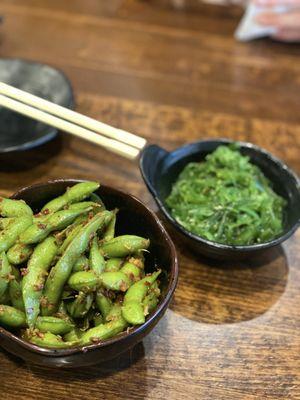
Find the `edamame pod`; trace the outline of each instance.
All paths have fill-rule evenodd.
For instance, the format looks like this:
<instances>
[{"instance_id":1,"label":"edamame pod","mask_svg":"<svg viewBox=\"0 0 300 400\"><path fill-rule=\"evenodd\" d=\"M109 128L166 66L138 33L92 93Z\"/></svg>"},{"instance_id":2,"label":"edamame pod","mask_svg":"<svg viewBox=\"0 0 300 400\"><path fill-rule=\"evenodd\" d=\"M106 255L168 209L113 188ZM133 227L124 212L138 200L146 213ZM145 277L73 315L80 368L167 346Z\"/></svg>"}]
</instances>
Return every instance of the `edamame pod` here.
<instances>
[{"instance_id":1,"label":"edamame pod","mask_svg":"<svg viewBox=\"0 0 300 400\"><path fill-rule=\"evenodd\" d=\"M68 281L68 286L72 289L78 291L88 292L93 291L96 289L99 284L99 279L98 275L96 275L94 271L79 271L81 272L76 272L71 275Z\"/></svg>"},{"instance_id":2,"label":"edamame pod","mask_svg":"<svg viewBox=\"0 0 300 400\"><path fill-rule=\"evenodd\" d=\"M81 256L80 256L76 262L73 267L72 272L87 271L89 268L89 261L87 257L83 255Z\"/></svg>"},{"instance_id":3,"label":"edamame pod","mask_svg":"<svg viewBox=\"0 0 300 400\"><path fill-rule=\"evenodd\" d=\"M4 217L15 217L28 216L32 217L33 213L30 207L22 200L15 200L9 199L2 197L0 197L0 215Z\"/></svg>"},{"instance_id":4,"label":"edamame pod","mask_svg":"<svg viewBox=\"0 0 300 400\"><path fill-rule=\"evenodd\" d=\"M14 222L15 222L16 218L0 218L0 228L1 230L5 229Z\"/></svg>"},{"instance_id":5,"label":"edamame pod","mask_svg":"<svg viewBox=\"0 0 300 400\"><path fill-rule=\"evenodd\" d=\"M89 257L89 263L90 269L99 275L100 274L104 271L105 267L105 261L103 255L100 253L98 243L97 237L95 236L92 241Z\"/></svg>"},{"instance_id":6,"label":"edamame pod","mask_svg":"<svg viewBox=\"0 0 300 400\"><path fill-rule=\"evenodd\" d=\"M100 205L102 209L102 210L106 210L106 208L102 200L96 193L92 193L90 196L90 200Z\"/></svg>"},{"instance_id":7,"label":"edamame pod","mask_svg":"<svg viewBox=\"0 0 300 400\"><path fill-rule=\"evenodd\" d=\"M42 307L42 315L52 315L57 309L63 288L71 273L73 267L78 258L85 252L88 246L91 235L95 234L97 230L109 223L111 217L111 213L107 211L100 212L102 213L97 214L82 228L68 246L64 253L50 272L45 285L44 296L45 301Z\"/></svg>"},{"instance_id":8,"label":"edamame pod","mask_svg":"<svg viewBox=\"0 0 300 400\"><path fill-rule=\"evenodd\" d=\"M55 237L58 244L61 246L68 237L72 235L72 233L75 228L80 229L83 225L85 223L87 223L88 219L88 215L84 214L81 214L76 218L72 224L68 226L64 229L60 231L55 233Z\"/></svg>"},{"instance_id":9,"label":"edamame pod","mask_svg":"<svg viewBox=\"0 0 300 400\"><path fill-rule=\"evenodd\" d=\"M158 299L154 292L149 292L151 293L147 294L143 301L144 316L145 315L147 315L153 311L156 307L158 303Z\"/></svg>"},{"instance_id":10,"label":"edamame pod","mask_svg":"<svg viewBox=\"0 0 300 400\"><path fill-rule=\"evenodd\" d=\"M80 339L80 345L87 345L92 343L96 343L109 338L116 335L124 330L128 325L126 321L122 316L122 315L119 311L119 315L115 315L115 318L105 324L101 324L95 327L90 329L83 334Z\"/></svg>"},{"instance_id":11,"label":"edamame pod","mask_svg":"<svg viewBox=\"0 0 300 400\"><path fill-rule=\"evenodd\" d=\"M60 303L60 304L57 311L54 316L58 318L65 319L71 321L70 317L68 315L66 306L64 301L62 300Z\"/></svg>"},{"instance_id":12,"label":"edamame pod","mask_svg":"<svg viewBox=\"0 0 300 400\"><path fill-rule=\"evenodd\" d=\"M21 328L26 326L26 318L24 312L21 311L13 307L6 305L0 305L0 325L7 326L13 328Z\"/></svg>"},{"instance_id":13,"label":"edamame pod","mask_svg":"<svg viewBox=\"0 0 300 400\"><path fill-rule=\"evenodd\" d=\"M17 242L16 244L15 244L8 250L7 255L9 262L14 265L18 265L23 263L29 259L33 251L33 250L32 246Z\"/></svg>"},{"instance_id":14,"label":"edamame pod","mask_svg":"<svg viewBox=\"0 0 300 400\"><path fill-rule=\"evenodd\" d=\"M134 253L140 250L144 250L148 248L150 243L149 240L138 236L130 235L119 236L114 238L109 241L102 244L100 248L104 256L109 258L116 257L125 257Z\"/></svg>"},{"instance_id":15,"label":"edamame pod","mask_svg":"<svg viewBox=\"0 0 300 400\"><path fill-rule=\"evenodd\" d=\"M129 323L133 325L137 325L142 324L145 322L144 308L142 304L138 302L134 301L128 301L122 308L122 315L125 320Z\"/></svg>"},{"instance_id":16,"label":"edamame pod","mask_svg":"<svg viewBox=\"0 0 300 400\"><path fill-rule=\"evenodd\" d=\"M79 293L73 302L67 304L67 309L70 315L74 318L81 318L85 316L91 308L93 300L93 293L89 293L79 292Z\"/></svg>"},{"instance_id":17,"label":"edamame pod","mask_svg":"<svg viewBox=\"0 0 300 400\"><path fill-rule=\"evenodd\" d=\"M112 272L120 270L121 267L124 261L124 259L120 258L111 258L106 261L105 268L105 272Z\"/></svg>"},{"instance_id":18,"label":"edamame pod","mask_svg":"<svg viewBox=\"0 0 300 400\"><path fill-rule=\"evenodd\" d=\"M141 269L134 264L133 264L129 262L125 262L125 263L120 270L122 272L126 274L132 282L132 283L140 279L141 277Z\"/></svg>"},{"instance_id":19,"label":"edamame pod","mask_svg":"<svg viewBox=\"0 0 300 400\"><path fill-rule=\"evenodd\" d=\"M99 276L100 282L106 289L108 289L116 291L120 291L124 292L129 288L131 284L131 280L129 279L127 275L120 271L115 271L117 272L105 272L103 273Z\"/></svg>"},{"instance_id":20,"label":"edamame pod","mask_svg":"<svg viewBox=\"0 0 300 400\"><path fill-rule=\"evenodd\" d=\"M142 252L137 253L139 254L134 254L133 256L129 258L128 262L129 262L135 265L140 269L143 270L144 268L144 256Z\"/></svg>"},{"instance_id":21,"label":"edamame pod","mask_svg":"<svg viewBox=\"0 0 300 400\"><path fill-rule=\"evenodd\" d=\"M0 306L1 304L4 305L9 305L11 304L10 295L9 297L9 292L8 288L7 288L3 295L0 298Z\"/></svg>"},{"instance_id":22,"label":"edamame pod","mask_svg":"<svg viewBox=\"0 0 300 400\"><path fill-rule=\"evenodd\" d=\"M8 288L9 283L11 279L11 275L12 271L11 266L9 263L5 252L0 253L0 298L2 297Z\"/></svg>"},{"instance_id":23,"label":"edamame pod","mask_svg":"<svg viewBox=\"0 0 300 400\"><path fill-rule=\"evenodd\" d=\"M9 282L9 293L10 299L12 304L15 308L24 312L25 310L22 294L21 283L16 279L14 279Z\"/></svg>"},{"instance_id":24,"label":"edamame pod","mask_svg":"<svg viewBox=\"0 0 300 400\"><path fill-rule=\"evenodd\" d=\"M84 210L65 210L59 211L51 215L47 220L42 223L40 222L36 222L29 227L21 234L19 239L21 243L29 244L33 244L41 242L44 239L54 230L59 230L64 228L74 221L77 216L83 213L85 213L89 210L88 208Z\"/></svg>"},{"instance_id":25,"label":"edamame pod","mask_svg":"<svg viewBox=\"0 0 300 400\"><path fill-rule=\"evenodd\" d=\"M161 270L159 270L135 283L129 288L124 297L124 300L122 308L122 314L127 322L134 325L145 323L144 306L142 303L150 287L155 281L160 274Z\"/></svg>"},{"instance_id":26,"label":"edamame pod","mask_svg":"<svg viewBox=\"0 0 300 400\"><path fill-rule=\"evenodd\" d=\"M41 347L52 348L57 349L74 347L80 343L76 341L69 342L66 342L59 336L49 332L43 333L36 330L33 331L27 330L24 336L25 339L34 344Z\"/></svg>"},{"instance_id":27,"label":"edamame pod","mask_svg":"<svg viewBox=\"0 0 300 400\"><path fill-rule=\"evenodd\" d=\"M71 342L76 342L80 340L78 339L82 336L83 332L80 329L76 328L75 328L70 331L71 332L66 333L63 337L64 341Z\"/></svg>"},{"instance_id":28,"label":"edamame pod","mask_svg":"<svg viewBox=\"0 0 300 400\"><path fill-rule=\"evenodd\" d=\"M128 302L133 301L141 303L143 300L152 284L155 282L161 272L161 270L159 270L147 276L139 281L135 283L129 288L124 297L124 305Z\"/></svg>"},{"instance_id":29,"label":"edamame pod","mask_svg":"<svg viewBox=\"0 0 300 400\"><path fill-rule=\"evenodd\" d=\"M105 321L107 317L112 307L112 302L108 297L104 295L101 290L97 290L99 291L96 294L96 304L104 319Z\"/></svg>"},{"instance_id":30,"label":"edamame pod","mask_svg":"<svg viewBox=\"0 0 300 400\"><path fill-rule=\"evenodd\" d=\"M85 202L81 202L72 204L69 206L68 207L69 210L83 210L87 208L89 208L94 211L97 210L97 212L98 212L102 211L102 207L97 203L90 201L83 201Z\"/></svg>"},{"instance_id":31,"label":"edamame pod","mask_svg":"<svg viewBox=\"0 0 300 400\"><path fill-rule=\"evenodd\" d=\"M66 249L68 246L80 231L82 229L83 225L78 225L74 227L74 228L68 235L65 239L61 246L60 247L58 251L58 254L63 254L63 253Z\"/></svg>"},{"instance_id":32,"label":"edamame pod","mask_svg":"<svg viewBox=\"0 0 300 400\"><path fill-rule=\"evenodd\" d=\"M104 320L103 322L103 318L101 314L100 313L96 313L94 316L93 320L94 324L94 326L99 326L97 325L103 324Z\"/></svg>"},{"instance_id":33,"label":"edamame pod","mask_svg":"<svg viewBox=\"0 0 300 400\"><path fill-rule=\"evenodd\" d=\"M115 233L116 217L118 210L114 210L112 219L108 225L103 235L103 240L105 241L109 241L114 238Z\"/></svg>"},{"instance_id":34,"label":"edamame pod","mask_svg":"<svg viewBox=\"0 0 300 400\"><path fill-rule=\"evenodd\" d=\"M73 203L79 202L90 196L93 192L99 188L100 184L96 182L83 182L75 185L67 189L63 195L56 198L47 203L42 209L42 211L48 210L50 212L55 212L60 210L66 206Z\"/></svg>"},{"instance_id":35,"label":"edamame pod","mask_svg":"<svg viewBox=\"0 0 300 400\"><path fill-rule=\"evenodd\" d=\"M36 323L35 327L41 332L49 332L56 335L63 335L71 331L75 326L74 324L69 321L65 319L55 317L51 316L45 316L43 317L38 317Z\"/></svg>"},{"instance_id":36,"label":"edamame pod","mask_svg":"<svg viewBox=\"0 0 300 400\"><path fill-rule=\"evenodd\" d=\"M22 289L23 299L25 307L26 319L29 327L34 327L38 315L40 310L40 303L42 295L42 292L47 272L57 252L57 246L54 237L48 237L36 247L32 255L29 260L26 273L23 278Z\"/></svg>"},{"instance_id":37,"label":"edamame pod","mask_svg":"<svg viewBox=\"0 0 300 400\"><path fill-rule=\"evenodd\" d=\"M0 252L5 251L6 251L15 244L20 234L26 230L32 223L32 217L30 216L23 216L18 218L4 230L0 232Z\"/></svg>"}]
</instances>

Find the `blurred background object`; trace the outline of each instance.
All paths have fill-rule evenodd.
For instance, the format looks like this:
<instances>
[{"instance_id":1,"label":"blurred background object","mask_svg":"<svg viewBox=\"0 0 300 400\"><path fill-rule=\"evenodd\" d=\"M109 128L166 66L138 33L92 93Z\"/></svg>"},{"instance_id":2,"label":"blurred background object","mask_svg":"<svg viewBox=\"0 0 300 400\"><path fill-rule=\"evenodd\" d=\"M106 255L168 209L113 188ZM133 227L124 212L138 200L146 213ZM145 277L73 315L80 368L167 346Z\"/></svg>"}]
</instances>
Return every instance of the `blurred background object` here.
<instances>
[{"instance_id":1,"label":"blurred background object","mask_svg":"<svg viewBox=\"0 0 300 400\"><path fill-rule=\"evenodd\" d=\"M19 59L0 59L0 81L31 93L55 103L72 109L74 105L73 93L70 83L64 74L60 71L49 66L37 63ZM56 129L10 110L0 106L0 153L22 150L25 150L40 145L52 139L57 133Z\"/></svg>"}]
</instances>

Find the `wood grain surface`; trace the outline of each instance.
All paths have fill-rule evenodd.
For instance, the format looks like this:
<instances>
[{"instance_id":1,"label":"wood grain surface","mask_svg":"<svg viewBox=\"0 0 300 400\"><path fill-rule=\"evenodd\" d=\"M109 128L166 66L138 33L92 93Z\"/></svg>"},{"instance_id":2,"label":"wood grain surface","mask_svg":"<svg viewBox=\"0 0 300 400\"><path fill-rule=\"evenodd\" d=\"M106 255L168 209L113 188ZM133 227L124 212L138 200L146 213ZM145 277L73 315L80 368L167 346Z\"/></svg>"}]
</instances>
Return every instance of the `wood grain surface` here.
<instances>
[{"instance_id":1,"label":"wood grain surface","mask_svg":"<svg viewBox=\"0 0 300 400\"><path fill-rule=\"evenodd\" d=\"M234 41L233 33L243 10L237 7L217 7L186 1L187 7L179 10L172 6L172 1L101 0L0 0L0 12L5 19L0 29L0 57L19 57L47 63L64 71L73 83L78 111L141 135L169 150L189 142L210 137L226 137L250 141L264 147L281 158L299 174L300 170L300 76L300 45L281 44L267 39L244 44ZM175 297L165 317L148 337L130 352L111 362L80 370L58 371L29 365L5 352L0 351L0 398L13 400L28 399L180 399L227 400L300 399L300 231L282 246L258 258L239 263L221 264L190 254L167 224L178 250L180 261L180 277ZM22 186L50 178L67 177L94 179L118 187L135 194L156 210L156 206L142 181L137 165L80 140L61 134L54 140L34 150L0 157L0 193L8 196Z\"/></svg>"}]
</instances>

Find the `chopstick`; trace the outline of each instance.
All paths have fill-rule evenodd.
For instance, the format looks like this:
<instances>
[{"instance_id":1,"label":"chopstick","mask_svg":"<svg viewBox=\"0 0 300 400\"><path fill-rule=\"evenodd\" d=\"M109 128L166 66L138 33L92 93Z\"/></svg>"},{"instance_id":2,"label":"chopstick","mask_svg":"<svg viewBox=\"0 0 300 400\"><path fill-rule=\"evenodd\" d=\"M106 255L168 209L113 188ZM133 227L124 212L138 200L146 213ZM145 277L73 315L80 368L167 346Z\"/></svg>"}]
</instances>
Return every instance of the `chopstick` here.
<instances>
[{"instance_id":1,"label":"chopstick","mask_svg":"<svg viewBox=\"0 0 300 400\"><path fill-rule=\"evenodd\" d=\"M131 133L111 126L56 104L4 83L0 81L0 105L66 132L99 145L113 152L130 159L135 159L140 153L147 143L145 139Z\"/></svg>"}]
</instances>

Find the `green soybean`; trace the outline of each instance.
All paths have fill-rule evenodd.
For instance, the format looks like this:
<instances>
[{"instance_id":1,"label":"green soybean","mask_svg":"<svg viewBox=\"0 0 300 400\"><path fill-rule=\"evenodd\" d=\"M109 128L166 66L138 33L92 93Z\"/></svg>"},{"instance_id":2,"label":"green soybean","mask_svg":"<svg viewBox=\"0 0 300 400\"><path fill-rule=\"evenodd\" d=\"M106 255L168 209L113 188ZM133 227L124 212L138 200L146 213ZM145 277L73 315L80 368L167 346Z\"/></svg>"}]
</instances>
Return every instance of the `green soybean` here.
<instances>
[{"instance_id":1,"label":"green soybean","mask_svg":"<svg viewBox=\"0 0 300 400\"><path fill-rule=\"evenodd\" d=\"M74 324L73 324L69 321L64 319L51 316L45 316L43 317L38 317L36 323L36 329L37 329L42 332L48 332L52 333L56 335L63 335L71 331L75 326Z\"/></svg>"},{"instance_id":2,"label":"green soybean","mask_svg":"<svg viewBox=\"0 0 300 400\"><path fill-rule=\"evenodd\" d=\"M155 282L161 271L159 270L135 283L129 288L124 297L124 300L122 308L122 314L127 322L134 325L145 323L144 306L142 303L147 294L150 287Z\"/></svg>"},{"instance_id":3,"label":"green soybean","mask_svg":"<svg viewBox=\"0 0 300 400\"><path fill-rule=\"evenodd\" d=\"M16 221L16 218L0 218L0 228L1 230L5 229L14 222Z\"/></svg>"},{"instance_id":4,"label":"green soybean","mask_svg":"<svg viewBox=\"0 0 300 400\"><path fill-rule=\"evenodd\" d=\"M89 262L88 258L84 255L83 255L79 257L73 267L72 272L87 271L89 268Z\"/></svg>"},{"instance_id":5,"label":"green soybean","mask_svg":"<svg viewBox=\"0 0 300 400\"><path fill-rule=\"evenodd\" d=\"M74 318L81 318L85 316L87 314L91 307L93 302L94 297L92 293L79 292L79 293L73 302L67 304L67 309L70 315Z\"/></svg>"},{"instance_id":6,"label":"green soybean","mask_svg":"<svg viewBox=\"0 0 300 400\"><path fill-rule=\"evenodd\" d=\"M104 233L103 238L104 241L109 241L114 238L115 234L116 217L117 213L118 210L114 210L112 219L108 225Z\"/></svg>"},{"instance_id":7,"label":"green soybean","mask_svg":"<svg viewBox=\"0 0 300 400\"><path fill-rule=\"evenodd\" d=\"M99 280L100 278L100 283L107 289L124 292L129 288L131 284L131 280L129 279L127 275L120 271L115 271L117 272L105 272L100 275Z\"/></svg>"},{"instance_id":8,"label":"green soybean","mask_svg":"<svg viewBox=\"0 0 300 400\"><path fill-rule=\"evenodd\" d=\"M53 231L63 229L71 223L72 223L77 216L88 211L88 209L83 210L65 210L59 211L51 215L47 220L42 223L40 222L36 222L29 227L21 234L19 239L21 243L29 244L33 244L41 242L44 239Z\"/></svg>"},{"instance_id":9,"label":"green soybean","mask_svg":"<svg viewBox=\"0 0 300 400\"><path fill-rule=\"evenodd\" d=\"M0 252L5 251L6 251L15 244L20 234L28 228L32 223L32 217L30 216L23 216L18 218L4 230L0 232Z\"/></svg>"},{"instance_id":10,"label":"green soybean","mask_svg":"<svg viewBox=\"0 0 300 400\"><path fill-rule=\"evenodd\" d=\"M6 327L17 328L21 328L26 326L26 320L25 313L13 307L6 305L0 305L0 324Z\"/></svg>"},{"instance_id":11,"label":"green soybean","mask_svg":"<svg viewBox=\"0 0 300 400\"><path fill-rule=\"evenodd\" d=\"M83 210L87 208L89 208L93 211L97 211L98 212L102 211L102 207L97 203L90 201L83 201L85 202L81 202L72 204L69 206L68 207L69 210Z\"/></svg>"},{"instance_id":12,"label":"green soybean","mask_svg":"<svg viewBox=\"0 0 300 400\"><path fill-rule=\"evenodd\" d=\"M83 225L79 224L81 225L76 225L68 235L65 239L63 243L62 244L59 249L58 254L63 254L63 253L66 249L68 246L76 236L81 230L83 226Z\"/></svg>"},{"instance_id":13,"label":"green soybean","mask_svg":"<svg viewBox=\"0 0 300 400\"><path fill-rule=\"evenodd\" d=\"M104 319L105 321L110 311L112 307L112 301L100 290L98 290L96 294L96 304Z\"/></svg>"},{"instance_id":14,"label":"green soybean","mask_svg":"<svg viewBox=\"0 0 300 400\"><path fill-rule=\"evenodd\" d=\"M68 342L64 341L61 337L50 332L46 332L44 333L37 331L27 331L25 335L24 336L25 339L34 344L41 347L52 348L57 349L74 347L80 343L77 341L72 341Z\"/></svg>"},{"instance_id":15,"label":"green soybean","mask_svg":"<svg viewBox=\"0 0 300 400\"><path fill-rule=\"evenodd\" d=\"M105 261L103 255L100 253L98 243L97 237L95 236L92 241L92 242L89 255L89 263L90 269L96 273L96 274L100 274L104 271L105 267Z\"/></svg>"},{"instance_id":16,"label":"green soybean","mask_svg":"<svg viewBox=\"0 0 300 400\"><path fill-rule=\"evenodd\" d=\"M142 324L145 322L144 308L142 304L138 302L132 301L128 301L122 308L122 315L125 320L129 323L133 325L137 325Z\"/></svg>"},{"instance_id":17,"label":"green soybean","mask_svg":"<svg viewBox=\"0 0 300 400\"><path fill-rule=\"evenodd\" d=\"M120 271L127 275L132 282L134 282L140 279L141 277L141 269L137 266L134 264L129 262L125 262Z\"/></svg>"},{"instance_id":18,"label":"green soybean","mask_svg":"<svg viewBox=\"0 0 300 400\"><path fill-rule=\"evenodd\" d=\"M2 197L0 197L0 215L4 217L15 217L28 216L32 217L33 213L30 207L22 200L15 200L9 199Z\"/></svg>"},{"instance_id":19,"label":"green soybean","mask_svg":"<svg viewBox=\"0 0 300 400\"><path fill-rule=\"evenodd\" d=\"M148 291L151 286L156 280L161 272L161 270L159 270L147 276L139 281L135 283L129 288L124 297L124 305L127 302L131 301L135 301L141 303L146 295Z\"/></svg>"},{"instance_id":20,"label":"green soybean","mask_svg":"<svg viewBox=\"0 0 300 400\"><path fill-rule=\"evenodd\" d=\"M42 211L48 210L50 212L55 212L60 210L66 206L75 203L79 202L90 196L93 192L99 188L99 183L95 182L82 182L75 185L67 189L63 195L56 198L47 203L42 209Z\"/></svg>"},{"instance_id":21,"label":"green soybean","mask_svg":"<svg viewBox=\"0 0 300 400\"><path fill-rule=\"evenodd\" d=\"M16 244L15 244L8 250L7 255L9 262L14 265L18 265L23 263L29 259L33 251L33 250L32 246L17 242Z\"/></svg>"},{"instance_id":22,"label":"green soybean","mask_svg":"<svg viewBox=\"0 0 300 400\"><path fill-rule=\"evenodd\" d=\"M105 268L105 272L112 272L120 270L121 267L124 261L124 259L120 258L111 258L106 261Z\"/></svg>"},{"instance_id":23,"label":"green soybean","mask_svg":"<svg viewBox=\"0 0 300 400\"><path fill-rule=\"evenodd\" d=\"M114 336L123 331L128 325L126 321L122 316L120 312L114 319L104 324L101 324L95 327L90 329L83 334L80 339L80 345L87 345L92 343L96 343Z\"/></svg>"},{"instance_id":24,"label":"green soybean","mask_svg":"<svg viewBox=\"0 0 300 400\"><path fill-rule=\"evenodd\" d=\"M0 297L2 297L7 289L11 278L11 275L12 271L11 266L9 263L5 252L0 253Z\"/></svg>"},{"instance_id":25,"label":"green soybean","mask_svg":"<svg viewBox=\"0 0 300 400\"><path fill-rule=\"evenodd\" d=\"M0 306L1 304L4 305L9 305L11 304L10 295L9 297L9 292L8 287L5 292L4 292L2 296L0 296Z\"/></svg>"},{"instance_id":26,"label":"green soybean","mask_svg":"<svg viewBox=\"0 0 300 400\"><path fill-rule=\"evenodd\" d=\"M96 275L94 271L79 271L81 272L76 272L71 275L68 281L68 286L72 289L78 291L82 291L86 292L93 291L96 289L99 284L99 278L97 274Z\"/></svg>"},{"instance_id":27,"label":"green soybean","mask_svg":"<svg viewBox=\"0 0 300 400\"><path fill-rule=\"evenodd\" d=\"M38 244L29 260L26 272L28 272L23 276L22 291L25 308L27 322L29 327L33 327L34 326L38 315L40 311L40 303L42 296L42 292L47 273L57 252L57 246L54 237L48 237L42 243Z\"/></svg>"},{"instance_id":28,"label":"green soybean","mask_svg":"<svg viewBox=\"0 0 300 400\"><path fill-rule=\"evenodd\" d=\"M9 283L9 296L13 307L14 307L19 310L24 311L25 311L24 303L23 301L21 283L16 279L12 279Z\"/></svg>"},{"instance_id":29,"label":"green soybean","mask_svg":"<svg viewBox=\"0 0 300 400\"><path fill-rule=\"evenodd\" d=\"M97 325L103 324L104 320L103 322L103 318L101 314L100 313L96 313L94 316L93 320L94 324L94 326L99 326Z\"/></svg>"},{"instance_id":30,"label":"green soybean","mask_svg":"<svg viewBox=\"0 0 300 400\"><path fill-rule=\"evenodd\" d=\"M82 336L83 332L79 329L77 328L73 328L75 329L69 330L71 331L65 334L64 333L63 339L64 341L69 342L76 342L80 340L78 339Z\"/></svg>"},{"instance_id":31,"label":"green soybean","mask_svg":"<svg viewBox=\"0 0 300 400\"><path fill-rule=\"evenodd\" d=\"M87 249L91 235L94 235L98 229L105 225L110 221L111 213L107 211L100 212L102 213L97 214L82 228L68 246L64 253L53 268L51 270L45 285L44 297L46 301L44 306L42 306L42 315L52 315L57 309L63 288L71 273L74 265L77 260Z\"/></svg>"},{"instance_id":32,"label":"green soybean","mask_svg":"<svg viewBox=\"0 0 300 400\"><path fill-rule=\"evenodd\" d=\"M125 257L137 252L138 251L147 249L149 247L150 241L147 239L138 236L130 235L119 236L114 238L107 242L104 242L101 246L101 250L104 256L109 258L116 257Z\"/></svg>"},{"instance_id":33,"label":"green soybean","mask_svg":"<svg viewBox=\"0 0 300 400\"><path fill-rule=\"evenodd\" d=\"M147 294L143 301L143 303L144 315L148 315L150 313L156 308L159 300L155 293L156 292L149 292L151 293Z\"/></svg>"},{"instance_id":34,"label":"green soybean","mask_svg":"<svg viewBox=\"0 0 300 400\"><path fill-rule=\"evenodd\" d=\"M61 246L63 245L65 240L70 236L75 228L80 229L84 223L86 223L88 220L88 215L85 213L81 214L73 221L73 223L69 225L64 229L60 231L55 233L55 237L57 241L57 243ZM79 227L79 228L76 227L80 226Z\"/></svg>"},{"instance_id":35,"label":"green soybean","mask_svg":"<svg viewBox=\"0 0 300 400\"><path fill-rule=\"evenodd\" d=\"M102 207L102 210L106 210L106 208L101 198L96 193L92 193L90 197L90 200L98 204Z\"/></svg>"},{"instance_id":36,"label":"green soybean","mask_svg":"<svg viewBox=\"0 0 300 400\"><path fill-rule=\"evenodd\" d=\"M71 318L68 315L66 305L64 301L62 300L59 305L58 309L54 316L60 318L68 320L71 322Z\"/></svg>"}]
</instances>

